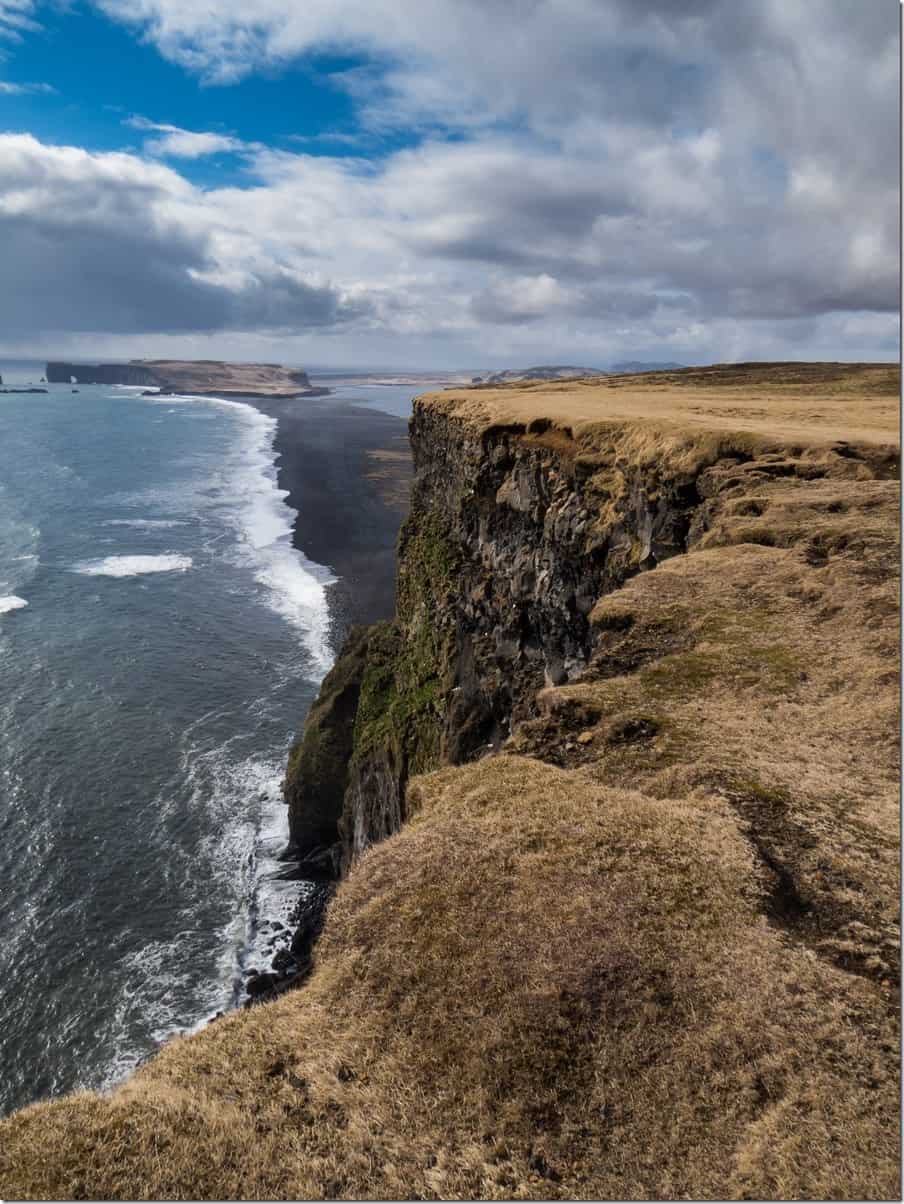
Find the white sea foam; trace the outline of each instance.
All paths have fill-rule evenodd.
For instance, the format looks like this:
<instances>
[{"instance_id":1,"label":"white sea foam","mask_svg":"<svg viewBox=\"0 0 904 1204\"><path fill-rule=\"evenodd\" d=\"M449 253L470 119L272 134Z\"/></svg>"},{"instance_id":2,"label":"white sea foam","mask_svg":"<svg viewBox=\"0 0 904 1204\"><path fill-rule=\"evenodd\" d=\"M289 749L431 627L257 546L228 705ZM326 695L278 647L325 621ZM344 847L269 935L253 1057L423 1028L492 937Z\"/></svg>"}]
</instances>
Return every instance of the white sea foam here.
<instances>
[{"instance_id":1,"label":"white sea foam","mask_svg":"<svg viewBox=\"0 0 904 1204\"><path fill-rule=\"evenodd\" d=\"M192 559L186 556L170 554L166 555L130 555L110 556L98 560L82 562L73 566L73 571L87 576L129 577L148 573L184 571L192 567Z\"/></svg>"},{"instance_id":2,"label":"white sea foam","mask_svg":"<svg viewBox=\"0 0 904 1204\"><path fill-rule=\"evenodd\" d=\"M216 979L220 992L215 1010L236 1005L240 991L240 974L249 967L266 970L273 952L266 947L271 931L262 921L286 921L299 893L298 884L275 877L283 865L276 859L286 844L286 811L282 793L284 758L271 761L256 756L234 762L223 747L197 758L195 764L201 771L195 793L196 807L213 794L217 802L207 804L213 814L209 833L198 846L197 855L235 899L235 913L217 934L219 950ZM216 791L203 786L205 775L213 770Z\"/></svg>"},{"instance_id":3,"label":"white sea foam","mask_svg":"<svg viewBox=\"0 0 904 1204\"><path fill-rule=\"evenodd\" d=\"M305 646L311 657L315 675L319 679L331 666L334 657L329 642L329 615L325 587L336 579L329 569L310 561L292 545L294 512L284 503L289 492L278 487L273 445L278 421L246 403L209 397L175 398L169 395L167 402L176 400L224 407L235 411L243 420L244 436L227 465L228 483L223 492L230 502L229 520L238 533L241 558L252 566L256 580L264 589L268 606L302 632Z\"/></svg>"},{"instance_id":4,"label":"white sea foam","mask_svg":"<svg viewBox=\"0 0 904 1204\"><path fill-rule=\"evenodd\" d=\"M28 601L16 595L8 595L0 597L0 614L27 607Z\"/></svg>"},{"instance_id":5,"label":"white sea foam","mask_svg":"<svg viewBox=\"0 0 904 1204\"><path fill-rule=\"evenodd\" d=\"M104 521L103 526L122 526L143 529L162 529L188 525L185 520L154 519L112 519Z\"/></svg>"},{"instance_id":6,"label":"white sea foam","mask_svg":"<svg viewBox=\"0 0 904 1204\"><path fill-rule=\"evenodd\" d=\"M285 845L285 808L282 798L283 759L237 758L229 751L234 738L208 750L189 738L184 746L181 769L189 794L187 805L193 816L206 815L207 834L190 848L172 847L168 870L177 881L183 874L195 881L199 874L222 903L227 923L207 934L199 931L193 902L189 902L175 923L181 925L168 937L153 941L125 957L109 1045L118 1052L104 1073L102 1087L109 1090L123 1080L149 1052L145 1035L136 1044L135 1031L145 1033L158 1045L175 1035L199 1031L218 1012L234 1008L241 997L243 973L250 966L266 969L274 952L268 945L273 930L261 920L286 922L299 892L298 884L277 879L277 852ZM214 954L217 968L199 982L197 972L198 959ZM155 812L162 821L174 800L164 792L155 801ZM191 727L204 730L204 717Z\"/></svg>"},{"instance_id":7,"label":"white sea foam","mask_svg":"<svg viewBox=\"0 0 904 1204\"><path fill-rule=\"evenodd\" d=\"M216 712L201 717L186 731L181 776L190 793L189 809L194 816L207 811L206 833L193 848L185 872L195 877L200 871L222 897L226 922L198 948L194 917L187 911L184 930L127 958L135 973L127 976L117 1003L111 1047L120 1051L104 1083L109 1088L122 1079L148 1050L137 1048L131 1033L150 1024L155 1042L203 1026L214 1013L235 1006L240 995L243 972L252 965L265 970L274 951L269 945L276 930L264 921L286 923L301 888L280 878L278 856L286 838L285 806L282 800L283 750L273 758L234 755L232 745L243 741L240 733L214 748L204 748L203 732L207 721L221 716ZM198 500L202 507L212 506L238 536L235 548L240 563L249 566L268 606L300 630L315 680L331 666L326 587L334 578L329 570L312 563L292 546L293 511L285 504L286 492L278 488L273 447L277 421L244 403L215 399L166 397L166 403L208 404L233 409L241 419L241 437L214 480L209 480ZM192 976L196 958L212 948L216 951L217 970L200 990ZM162 793L154 808L162 823L175 800ZM99 563L163 557L112 557ZM170 872L180 873L173 856ZM186 1010L186 992L195 996Z\"/></svg>"}]
</instances>

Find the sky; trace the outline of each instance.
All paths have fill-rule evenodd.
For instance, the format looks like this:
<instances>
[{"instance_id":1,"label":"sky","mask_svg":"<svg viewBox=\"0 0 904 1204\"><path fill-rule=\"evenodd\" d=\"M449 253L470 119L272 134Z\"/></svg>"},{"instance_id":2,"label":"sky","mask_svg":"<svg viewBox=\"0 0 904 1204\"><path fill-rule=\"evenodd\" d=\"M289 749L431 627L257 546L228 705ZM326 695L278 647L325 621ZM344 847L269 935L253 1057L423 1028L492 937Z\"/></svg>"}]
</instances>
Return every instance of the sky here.
<instances>
[{"instance_id":1,"label":"sky","mask_svg":"<svg viewBox=\"0 0 904 1204\"><path fill-rule=\"evenodd\" d=\"M899 344L899 0L0 0L0 356L260 358L310 366L437 370L567 363L594 367L629 359L699 363L762 359L893 360Z\"/></svg>"}]
</instances>

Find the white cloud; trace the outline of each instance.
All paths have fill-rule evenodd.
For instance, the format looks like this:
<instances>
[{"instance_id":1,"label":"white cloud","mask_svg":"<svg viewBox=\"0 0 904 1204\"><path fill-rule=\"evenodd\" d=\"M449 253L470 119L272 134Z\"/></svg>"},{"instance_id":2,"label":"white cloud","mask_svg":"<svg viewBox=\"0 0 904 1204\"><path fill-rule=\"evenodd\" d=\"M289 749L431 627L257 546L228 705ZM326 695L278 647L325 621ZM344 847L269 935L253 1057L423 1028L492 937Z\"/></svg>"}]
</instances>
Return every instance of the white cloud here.
<instances>
[{"instance_id":1,"label":"white cloud","mask_svg":"<svg viewBox=\"0 0 904 1204\"><path fill-rule=\"evenodd\" d=\"M535 276L513 276L500 281L483 290L471 299L471 308L476 317L495 323L518 323L534 321L551 316L555 311L575 306L581 296L573 290L565 288L553 277L546 272Z\"/></svg>"},{"instance_id":2,"label":"white cloud","mask_svg":"<svg viewBox=\"0 0 904 1204\"><path fill-rule=\"evenodd\" d=\"M337 328L364 315L364 302L343 296L337 288L293 257L271 255L209 197L169 168L126 154L92 154L76 148L47 146L28 135L0 135L0 244L4 245L3 288L0 292L0 328L11 338L55 332L100 331L132 333L229 330Z\"/></svg>"},{"instance_id":3,"label":"white cloud","mask_svg":"<svg viewBox=\"0 0 904 1204\"><path fill-rule=\"evenodd\" d=\"M8 40L14 42L20 41L23 34L40 30L40 25L32 16L35 6L32 0L0 0L0 40Z\"/></svg>"},{"instance_id":4,"label":"white cloud","mask_svg":"<svg viewBox=\"0 0 904 1204\"><path fill-rule=\"evenodd\" d=\"M0 138L0 219L41 264L63 243L66 262L92 264L90 300L73 282L71 316L63 294L34 311L48 329L183 331L245 330L264 341L277 329L363 360L384 347L397 364L422 355L481 363L481 348L598 363L614 358L730 358L734 355L893 354L898 301L897 0L532 0L144 0L97 0L110 15L133 26L169 57L205 78L222 82L317 51L357 51L371 58L337 82L350 91L361 118L360 141L390 127L413 133L414 144L379 158L287 153L214 132L132 118L146 137L141 155L98 155L29 143L27 171L10 169L23 148ZM223 152L240 155L244 186L203 190L153 159L188 160ZM23 288L38 289L22 253Z\"/></svg>"},{"instance_id":5,"label":"white cloud","mask_svg":"<svg viewBox=\"0 0 904 1204\"><path fill-rule=\"evenodd\" d=\"M6 81L0 80L0 95L50 94L56 91L50 84L41 82L36 83L26 82L28 83Z\"/></svg>"},{"instance_id":6,"label":"white cloud","mask_svg":"<svg viewBox=\"0 0 904 1204\"><path fill-rule=\"evenodd\" d=\"M252 151L255 147L231 135L212 132L199 132L191 131L169 124L153 122L141 116L133 116L124 121L128 126L160 136L145 138L144 149L147 154L157 157L194 159L218 153Z\"/></svg>"}]
</instances>

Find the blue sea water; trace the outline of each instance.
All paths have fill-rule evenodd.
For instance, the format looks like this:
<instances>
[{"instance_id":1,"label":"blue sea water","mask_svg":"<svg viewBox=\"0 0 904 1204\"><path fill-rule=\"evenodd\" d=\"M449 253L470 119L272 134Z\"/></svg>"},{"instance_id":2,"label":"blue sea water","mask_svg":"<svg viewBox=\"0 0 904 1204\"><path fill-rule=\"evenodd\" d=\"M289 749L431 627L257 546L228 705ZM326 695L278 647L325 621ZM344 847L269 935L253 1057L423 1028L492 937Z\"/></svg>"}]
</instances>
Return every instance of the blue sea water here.
<instances>
[{"instance_id":1,"label":"blue sea water","mask_svg":"<svg viewBox=\"0 0 904 1204\"><path fill-rule=\"evenodd\" d=\"M78 1087L99 1088L117 1081L172 1033L189 1030L237 1002L246 968L263 963L266 919L284 918L300 888L275 877L286 831L280 787L287 749L331 661L326 568L309 563L291 545L292 512L277 486L272 445L276 423L247 404L144 396L125 388L50 386L47 395L0 395L0 1074L0 1112Z\"/></svg>"},{"instance_id":2,"label":"blue sea water","mask_svg":"<svg viewBox=\"0 0 904 1204\"><path fill-rule=\"evenodd\" d=\"M336 401L343 401L365 408L374 409L406 419L411 415L413 398L420 392L426 392L432 389L445 387L445 380L432 383L425 381L419 386L377 383L356 384L345 382L338 386L333 383L329 377L319 377L311 375L311 384L327 386L333 389Z\"/></svg>"}]
</instances>

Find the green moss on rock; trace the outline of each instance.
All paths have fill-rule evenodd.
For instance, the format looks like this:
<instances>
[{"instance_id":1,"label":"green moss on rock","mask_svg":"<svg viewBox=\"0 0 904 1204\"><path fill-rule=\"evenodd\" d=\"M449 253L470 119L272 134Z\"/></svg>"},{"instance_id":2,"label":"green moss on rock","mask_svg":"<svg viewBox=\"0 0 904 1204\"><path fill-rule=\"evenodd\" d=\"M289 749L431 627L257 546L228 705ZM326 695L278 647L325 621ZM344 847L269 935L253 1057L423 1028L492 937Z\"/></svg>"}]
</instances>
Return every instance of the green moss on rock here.
<instances>
[{"instance_id":1,"label":"green moss on rock","mask_svg":"<svg viewBox=\"0 0 904 1204\"><path fill-rule=\"evenodd\" d=\"M376 629L363 627L353 629L333 667L323 681L318 697L309 711L302 734L290 751L284 785L285 798L289 808L289 823L292 842L303 851L318 845L331 844L338 839L338 824L348 780L349 763L353 749L353 728L369 645Z\"/></svg>"},{"instance_id":2,"label":"green moss on rock","mask_svg":"<svg viewBox=\"0 0 904 1204\"><path fill-rule=\"evenodd\" d=\"M354 733L354 758L358 762L391 750L393 764L418 773L439 764L446 696L451 685L449 672L454 650L453 633L440 617L443 603L454 586L459 556L440 515L432 511L407 520L401 536L397 623L380 625L369 646Z\"/></svg>"}]
</instances>

